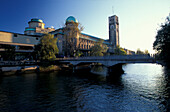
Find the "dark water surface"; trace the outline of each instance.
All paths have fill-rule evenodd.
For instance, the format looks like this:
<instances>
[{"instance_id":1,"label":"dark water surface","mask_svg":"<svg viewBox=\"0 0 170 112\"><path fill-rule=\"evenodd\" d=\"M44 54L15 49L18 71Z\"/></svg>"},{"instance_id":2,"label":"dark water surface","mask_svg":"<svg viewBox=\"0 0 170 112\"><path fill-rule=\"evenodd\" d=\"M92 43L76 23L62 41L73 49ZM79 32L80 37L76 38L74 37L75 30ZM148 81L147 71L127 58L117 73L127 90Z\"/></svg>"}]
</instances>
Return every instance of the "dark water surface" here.
<instances>
[{"instance_id":1,"label":"dark water surface","mask_svg":"<svg viewBox=\"0 0 170 112\"><path fill-rule=\"evenodd\" d=\"M18 76L0 77L0 112L77 112L75 111L82 112L164 112L168 111L168 105L170 94L170 87L168 74L169 70L157 64L129 64L124 66L123 67L125 73L118 77L114 77L113 78L114 74L106 78L101 74L106 74L105 69L97 68L99 75L83 73L75 74L59 72L39 74L31 73L33 74L26 74Z\"/></svg>"}]
</instances>

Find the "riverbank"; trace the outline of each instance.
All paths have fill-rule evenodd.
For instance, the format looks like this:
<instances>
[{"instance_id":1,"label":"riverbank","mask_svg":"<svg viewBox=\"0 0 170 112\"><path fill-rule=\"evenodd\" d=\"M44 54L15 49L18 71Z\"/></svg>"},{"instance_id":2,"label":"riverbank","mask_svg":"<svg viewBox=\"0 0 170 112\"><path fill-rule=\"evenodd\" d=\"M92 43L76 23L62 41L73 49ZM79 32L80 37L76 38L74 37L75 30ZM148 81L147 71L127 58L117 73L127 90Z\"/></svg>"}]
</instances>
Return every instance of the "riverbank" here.
<instances>
[{"instance_id":1,"label":"riverbank","mask_svg":"<svg viewBox=\"0 0 170 112\"><path fill-rule=\"evenodd\" d=\"M32 65L34 66L22 66L8 67L1 67L0 70L0 75L2 76L17 75L27 73L44 72L48 72L60 70L62 69L58 66L56 65L51 65L47 67L43 67L36 65Z\"/></svg>"},{"instance_id":2,"label":"riverbank","mask_svg":"<svg viewBox=\"0 0 170 112\"><path fill-rule=\"evenodd\" d=\"M76 66L75 68L71 65L62 64L60 65L52 65L46 66L48 65L40 66L36 65L32 66L23 66L7 67L1 67L0 70L0 75L3 76L17 75L29 73L37 73L50 72L59 71L73 73L86 73L90 72L91 68L91 66L87 65Z\"/></svg>"},{"instance_id":3,"label":"riverbank","mask_svg":"<svg viewBox=\"0 0 170 112\"><path fill-rule=\"evenodd\" d=\"M1 67L0 70L0 75L6 75L4 76L12 75L17 74L15 75L23 73L28 73L35 72L37 70L38 66L36 65L32 66L22 66L8 67Z\"/></svg>"}]
</instances>

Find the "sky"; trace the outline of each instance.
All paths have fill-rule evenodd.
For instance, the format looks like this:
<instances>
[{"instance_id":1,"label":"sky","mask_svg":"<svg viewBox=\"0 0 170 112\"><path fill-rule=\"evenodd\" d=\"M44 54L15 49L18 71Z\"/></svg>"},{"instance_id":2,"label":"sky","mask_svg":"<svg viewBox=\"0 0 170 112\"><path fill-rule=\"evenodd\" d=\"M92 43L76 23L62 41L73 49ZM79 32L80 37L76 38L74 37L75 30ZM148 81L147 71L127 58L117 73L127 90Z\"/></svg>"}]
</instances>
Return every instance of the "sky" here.
<instances>
[{"instance_id":1,"label":"sky","mask_svg":"<svg viewBox=\"0 0 170 112\"><path fill-rule=\"evenodd\" d=\"M37 18L42 19L45 24L45 27L49 27L53 26L55 29L60 28L65 24L65 20L70 16L74 16L82 25L84 28L83 32L91 35L105 39L109 39L108 21L108 17L113 15L117 15L119 19L119 30L120 46L131 50L135 51L139 48L144 51L146 48L150 53L154 53L152 46L158 29L160 28L161 23L165 23L165 18L169 15L170 11L170 0L0 0L0 31L6 31L24 34L25 27L28 27L28 22L33 18Z\"/></svg>"}]
</instances>

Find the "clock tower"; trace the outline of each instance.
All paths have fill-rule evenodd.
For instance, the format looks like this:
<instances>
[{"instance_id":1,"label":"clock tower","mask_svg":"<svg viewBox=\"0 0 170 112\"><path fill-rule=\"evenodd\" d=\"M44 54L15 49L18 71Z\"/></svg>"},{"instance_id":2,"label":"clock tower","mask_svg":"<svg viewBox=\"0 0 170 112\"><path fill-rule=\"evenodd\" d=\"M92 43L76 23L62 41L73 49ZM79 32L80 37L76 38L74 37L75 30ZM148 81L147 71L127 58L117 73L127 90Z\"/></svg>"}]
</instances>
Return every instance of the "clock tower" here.
<instances>
[{"instance_id":1,"label":"clock tower","mask_svg":"<svg viewBox=\"0 0 170 112\"><path fill-rule=\"evenodd\" d=\"M115 15L111 16L109 18L109 40L111 44L114 48L119 45L119 26L118 17Z\"/></svg>"}]
</instances>

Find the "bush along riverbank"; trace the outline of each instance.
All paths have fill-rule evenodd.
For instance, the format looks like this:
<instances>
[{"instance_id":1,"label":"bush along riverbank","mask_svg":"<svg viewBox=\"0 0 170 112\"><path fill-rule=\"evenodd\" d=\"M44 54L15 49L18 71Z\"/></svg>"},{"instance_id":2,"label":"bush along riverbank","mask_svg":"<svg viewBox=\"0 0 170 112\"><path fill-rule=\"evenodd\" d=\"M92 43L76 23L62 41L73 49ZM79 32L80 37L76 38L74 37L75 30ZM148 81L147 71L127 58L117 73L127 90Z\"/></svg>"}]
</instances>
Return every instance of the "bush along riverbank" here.
<instances>
[{"instance_id":1,"label":"bush along riverbank","mask_svg":"<svg viewBox=\"0 0 170 112\"><path fill-rule=\"evenodd\" d=\"M61 68L59 66L55 65L50 65L48 66L39 66L36 71L39 72L49 72L61 70Z\"/></svg>"}]
</instances>

